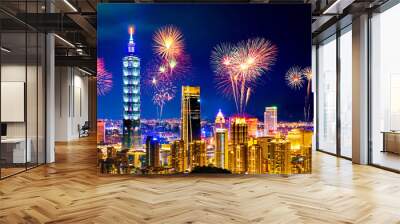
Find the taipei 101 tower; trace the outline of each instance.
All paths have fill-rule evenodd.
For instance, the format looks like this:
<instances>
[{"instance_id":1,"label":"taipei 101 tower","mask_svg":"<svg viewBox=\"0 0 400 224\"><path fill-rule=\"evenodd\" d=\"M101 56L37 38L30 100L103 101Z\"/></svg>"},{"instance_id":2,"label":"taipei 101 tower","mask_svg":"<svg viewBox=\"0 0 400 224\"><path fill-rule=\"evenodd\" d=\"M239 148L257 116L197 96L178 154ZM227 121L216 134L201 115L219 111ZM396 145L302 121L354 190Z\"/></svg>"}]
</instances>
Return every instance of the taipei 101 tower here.
<instances>
[{"instance_id":1,"label":"taipei 101 tower","mask_svg":"<svg viewBox=\"0 0 400 224\"><path fill-rule=\"evenodd\" d=\"M132 149L130 148L138 149L142 148L142 144L140 122L140 58L135 55L135 42L133 41L134 27L130 27L129 32L130 36L128 44L128 55L123 58L123 105L124 109L123 120L123 134L122 145L123 149Z\"/></svg>"}]
</instances>

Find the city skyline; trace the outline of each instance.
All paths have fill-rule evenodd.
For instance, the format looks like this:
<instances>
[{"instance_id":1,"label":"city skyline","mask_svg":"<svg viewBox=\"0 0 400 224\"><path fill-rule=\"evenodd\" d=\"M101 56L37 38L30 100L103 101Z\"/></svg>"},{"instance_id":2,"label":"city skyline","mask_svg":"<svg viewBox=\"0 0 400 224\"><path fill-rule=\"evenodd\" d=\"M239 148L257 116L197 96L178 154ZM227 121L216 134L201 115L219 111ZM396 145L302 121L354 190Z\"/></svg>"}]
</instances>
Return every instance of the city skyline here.
<instances>
[{"instance_id":1,"label":"city skyline","mask_svg":"<svg viewBox=\"0 0 400 224\"><path fill-rule=\"evenodd\" d=\"M210 28L212 22L220 21L219 27L227 28L230 33L229 26L235 25L238 13L248 19L256 13L260 16L268 10L280 8L260 6L262 13L257 6L246 5L245 9L232 5L197 5L189 8L185 5L156 6L140 8L150 13L162 8L157 19L164 22L146 31L139 20L128 26L129 39L119 41L127 43L124 51L113 45L112 60L118 58L120 71L114 71L114 66L110 66L108 54L99 54L99 64L101 78L98 83L98 162L101 173L130 174L168 174L208 172L243 174L298 174L311 172L312 123L300 122L294 125L287 123L278 128L278 119L284 114L294 116L299 120L309 121L307 117L310 110L310 92L311 78L309 54L298 49L293 49L290 55L299 54L303 56L296 59L296 66L290 66L284 52L277 53L287 45L273 39L274 33L265 34L265 28L259 28L260 24L240 24L229 37L219 37L221 33L204 36L201 43L194 46L190 42L198 32L187 32L187 27L178 21L164 21L168 9L192 10L196 9L198 13L210 12L210 17L218 16L220 20L210 20ZM295 91L290 100L271 103L275 93L281 95ZM144 41L140 35L141 30L147 32L151 29L152 36ZM285 75L271 74L275 67L286 70ZM271 75L280 76L278 80L269 85ZM204 71L203 75L197 75L191 71L199 68ZM152 118L156 118L154 122L145 122L146 114ZM180 120L167 120L162 118L169 117L180 117ZM278 83L285 84L283 88L277 89ZM308 87L301 91L306 79ZM217 10L226 10L223 17ZM282 60L286 66L276 66ZM147 46L144 50L140 51L140 45ZM112 102L107 102L106 97L112 97ZM206 120L215 117L214 123ZM197 24L191 24L191 29L195 28ZM114 52L125 52L122 56ZM299 47L308 45L305 41ZM100 50L107 45L100 44ZM115 116L119 112L123 117ZM173 115L178 110L180 115ZM100 32L100 36L108 36ZM201 55L195 55L204 50Z\"/></svg>"},{"instance_id":2,"label":"city skyline","mask_svg":"<svg viewBox=\"0 0 400 224\"><path fill-rule=\"evenodd\" d=\"M220 108L227 115L236 114L234 102L220 94L214 85L214 75L209 59L213 47L221 42L228 41L236 42L247 38L258 37L268 38L278 49L277 60L271 68L259 81L259 85L254 87L254 92L249 101L246 112L251 115L263 119L264 108L268 106L277 106L280 110L280 120L293 121L304 120L304 98L307 92L291 90L285 83L284 75L287 69L294 64L304 67L311 66L311 51L307 43L310 38L304 37L294 38L286 37L288 29L295 34L299 28L310 29L303 19L298 19L301 23L295 25L291 24L285 32L280 31L271 21L265 22L253 16L262 12L269 18L281 19L287 22L300 14L294 11L289 17L279 15L279 10L291 10L281 6L267 7L261 7L249 5L245 5L244 15L249 15L248 26L244 31L235 31L231 29L235 24L234 12L238 10L237 6L227 5L203 5L190 8L184 5L148 6L144 5L124 7L118 4L112 5L112 7L99 8L100 13L99 20L99 57L104 59L105 68L113 74L113 87L109 93L103 96L99 96L98 118L122 119L122 103L114 100L122 95L121 64L121 59L126 53L126 44L128 40L128 27L133 24L136 28L134 37L138 56L141 58L141 68L142 83L146 75L146 67L153 55L152 42L152 34L165 25L172 24L182 30L187 53L191 58L191 69L185 75L185 79L177 83L176 97L166 104L163 118L180 118L180 89L182 85L200 86L202 90L201 102L203 106L201 111L202 119L213 120ZM173 19L167 12L171 9L179 7L179 15L197 15L203 12L207 12L207 16L201 20L201 24L209 22L208 28L213 30L213 35L209 37L204 35L200 29L189 28L197 26L190 23ZM142 103L141 110L141 117L149 119L158 117L154 104L151 101L151 94L146 86L141 86L143 90L141 94ZM223 8L225 13L220 26L227 28L224 32L215 32L218 26L210 22L221 16L220 12ZM158 19L151 18L143 12L158 12ZM132 16L135 11L137 16ZM252 21L258 23L252 25ZM120 13L115 13L116 9ZM204 47L197 44L201 43ZM119 23L115 23L118 19ZM198 38L200 34L202 38Z\"/></svg>"}]
</instances>

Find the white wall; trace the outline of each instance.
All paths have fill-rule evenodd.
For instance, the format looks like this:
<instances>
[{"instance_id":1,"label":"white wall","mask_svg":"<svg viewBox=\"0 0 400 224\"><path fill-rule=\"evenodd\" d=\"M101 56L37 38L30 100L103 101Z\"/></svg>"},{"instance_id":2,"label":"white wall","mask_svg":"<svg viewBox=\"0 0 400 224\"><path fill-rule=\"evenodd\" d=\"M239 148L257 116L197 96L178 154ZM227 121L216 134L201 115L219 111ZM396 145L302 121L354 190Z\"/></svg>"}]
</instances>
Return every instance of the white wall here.
<instances>
[{"instance_id":1,"label":"white wall","mask_svg":"<svg viewBox=\"0 0 400 224\"><path fill-rule=\"evenodd\" d=\"M14 64L10 64L8 65L2 65L1 68L1 81L8 81L6 82L12 81L25 82L25 75L26 73L25 68L26 70L25 64L23 65ZM25 122L10 122L12 123L7 123L7 137L25 137ZM8 108L1 108L1 110L5 110ZM27 70L30 70L29 66Z\"/></svg>"},{"instance_id":2,"label":"white wall","mask_svg":"<svg viewBox=\"0 0 400 224\"><path fill-rule=\"evenodd\" d=\"M88 121L88 78L76 68L68 67L56 67L55 96L55 141L69 141L79 138L78 125L83 125L85 121Z\"/></svg>"},{"instance_id":3,"label":"white wall","mask_svg":"<svg viewBox=\"0 0 400 224\"><path fill-rule=\"evenodd\" d=\"M7 126L7 138L25 138L25 134L29 140L30 147L32 152L32 162L36 162L37 158L39 163L44 163L44 151L45 146L44 137L45 133L44 128L45 123L44 116L44 83L42 69L39 65L39 67L29 65L14 63L4 63L1 68L1 82L24 82L26 85L26 107L22 108L24 114L26 110L27 120L23 122L6 122ZM1 108L1 110L7 110L10 108ZM6 95L1 97L7 97Z\"/></svg>"}]
</instances>

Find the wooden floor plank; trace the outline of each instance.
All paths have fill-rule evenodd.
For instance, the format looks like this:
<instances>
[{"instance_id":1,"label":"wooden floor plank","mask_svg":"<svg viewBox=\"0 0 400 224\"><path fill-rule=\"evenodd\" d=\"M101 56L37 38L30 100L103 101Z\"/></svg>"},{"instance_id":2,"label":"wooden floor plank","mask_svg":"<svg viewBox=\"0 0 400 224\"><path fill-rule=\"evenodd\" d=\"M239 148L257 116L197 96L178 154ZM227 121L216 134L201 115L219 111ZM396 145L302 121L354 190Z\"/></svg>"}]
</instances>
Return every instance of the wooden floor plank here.
<instances>
[{"instance_id":1,"label":"wooden floor plank","mask_svg":"<svg viewBox=\"0 0 400 224\"><path fill-rule=\"evenodd\" d=\"M0 181L0 223L173 223L400 223L400 175L368 166L353 165L351 162L318 152L314 153L313 174L286 177L280 176L229 176L173 176L161 177L99 176L96 169L96 146L93 138L87 138L77 141L56 145L56 163L40 167Z\"/></svg>"}]
</instances>

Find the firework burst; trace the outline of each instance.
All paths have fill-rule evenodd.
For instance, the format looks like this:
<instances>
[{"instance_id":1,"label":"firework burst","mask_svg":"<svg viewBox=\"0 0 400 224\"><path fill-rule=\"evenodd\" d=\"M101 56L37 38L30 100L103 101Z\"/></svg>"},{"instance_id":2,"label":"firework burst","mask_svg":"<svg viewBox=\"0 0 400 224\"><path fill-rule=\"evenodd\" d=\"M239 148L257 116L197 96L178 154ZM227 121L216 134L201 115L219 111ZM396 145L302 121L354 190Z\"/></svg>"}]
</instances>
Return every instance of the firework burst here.
<instances>
[{"instance_id":1,"label":"firework burst","mask_svg":"<svg viewBox=\"0 0 400 224\"><path fill-rule=\"evenodd\" d=\"M189 55L185 54L183 36L179 29L173 26L169 25L164 27L163 27L156 31L153 37L154 43L153 50L154 48L154 57L147 67L147 80L145 81L149 86L153 96L152 99L154 104L157 105L157 111L159 118L161 118L164 106L176 96L176 88L177 82L187 79L186 74L190 69L191 63Z\"/></svg>"},{"instance_id":2,"label":"firework burst","mask_svg":"<svg viewBox=\"0 0 400 224\"><path fill-rule=\"evenodd\" d=\"M152 95L152 99L153 103L157 106L157 113L159 118L161 118L165 104L172 100L176 94L176 87L174 84L174 80L175 76L171 75L167 65L162 63L163 60L159 60L155 59L149 64L147 71L147 77L144 82L148 87L148 89Z\"/></svg>"},{"instance_id":3,"label":"firework burst","mask_svg":"<svg viewBox=\"0 0 400 224\"><path fill-rule=\"evenodd\" d=\"M287 72L285 76L285 78L289 87L293 89L297 89L297 90L302 88L304 83L304 77L301 68L298 66L292 66Z\"/></svg>"},{"instance_id":4,"label":"firework burst","mask_svg":"<svg viewBox=\"0 0 400 224\"><path fill-rule=\"evenodd\" d=\"M307 95L305 99L304 114L306 122L310 120L311 112L310 96L311 94L311 84L313 75L312 74L312 69L309 67L307 67L302 70L302 72L304 77L307 81Z\"/></svg>"},{"instance_id":5,"label":"firework burst","mask_svg":"<svg viewBox=\"0 0 400 224\"><path fill-rule=\"evenodd\" d=\"M313 76L312 71L310 67L305 67L307 68L302 69L302 73L307 80L310 81L311 81Z\"/></svg>"},{"instance_id":6,"label":"firework burst","mask_svg":"<svg viewBox=\"0 0 400 224\"><path fill-rule=\"evenodd\" d=\"M271 42L263 38L256 38L252 39L248 39L247 41L243 41L239 43L234 52L233 62L236 66L236 70L240 75L242 80L249 81L254 81L265 72L267 72L274 63L276 58L277 49Z\"/></svg>"},{"instance_id":7,"label":"firework burst","mask_svg":"<svg viewBox=\"0 0 400 224\"><path fill-rule=\"evenodd\" d=\"M259 78L270 69L276 60L277 48L269 41L263 38L256 38L243 41L234 46L226 43L218 45L214 48L211 54L211 63L214 69L217 86L225 95L229 95L233 97L235 101L236 107L239 113L243 113L250 97L251 89L250 87L256 85Z\"/></svg>"},{"instance_id":8,"label":"firework burst","mask_svg":"<svg viewBox=\"0 0 400 224\"><path fill-rule=\"evenodd\" d=\"M155 45L154 47L155 53L164 59L169 60L178 58L183 52L184 43L183 42L183 37L180 31L175 27L170 25L161 28L156 32L153 38Z\"/></svg>"},{"instance_id":9,"label":"firework burst","mask_svg":"<svg viewBox=\"0 0 400 224\"><path fill-rule=\"evenodd\" d=\"M304 77L307 81L307 96L309 96L311 92L311 85L313 74L312 76L312 71L310 67L305 67L307 68L302 69L302 73Z\"/></svg>"},{"instance_id":10,"label":"firework burst","mask_svg":"<svg viewBox=\"0 0 400 224\"><path fill-rule=\"evenodd\" d=\"M112 88L112 83L113 85L112 78L112 74L105 69L104 61L102 58L98 58L97 61L97 95L102 96L106 95Z\"/></svg>"},{"instance_id":11,"label":"firework burst","mask_svg":"<svg viewBox=\"0 0 400 224\"><path fill-rule=\"evenodd\" d=\"M164 105L175 97L176 93L176 86L171 82L167 82L160 80L156 80L156 78L152 78L153 88L153 98L152 98L154 105L155 103L158 107L157 114L158 112L158 117L161 119L163 111Z\"/></svg>"},{"instance_id":12,"label":"firework burst","mask_svg":"<svg viewBox=\"0 0 400 224\"><path fill-rule=\"evenodd\" d=\"M228 43L223 43L214 47L214 48L211 54L211 63L213 67L216 74L222 74L231 73L233 68L233 55L235 51L234 46Z\"/></svg>"},{"instance_id":13,"label":"firework burst","mask_svg":"<svg viewBox=\"0 0 400 224\"><path fill-rule=\"evenodd\" d=\"M211 64L214 70L215 74L215 79L216 87L226 96L232 96L235 101L236 108L239 110L238 101L237 90L236 92L237 86L237 77L234 72L233 55L235 51L234 46L228 43L223 43L214 47L214 48L211 54Z\"/></svg>"}]
</instances>

